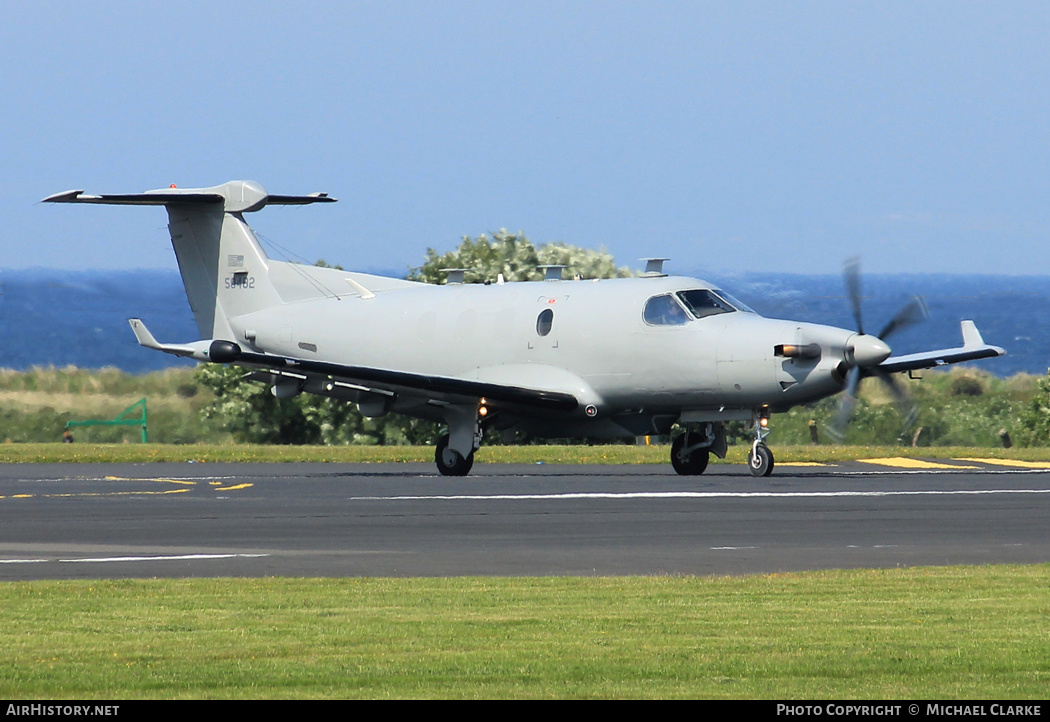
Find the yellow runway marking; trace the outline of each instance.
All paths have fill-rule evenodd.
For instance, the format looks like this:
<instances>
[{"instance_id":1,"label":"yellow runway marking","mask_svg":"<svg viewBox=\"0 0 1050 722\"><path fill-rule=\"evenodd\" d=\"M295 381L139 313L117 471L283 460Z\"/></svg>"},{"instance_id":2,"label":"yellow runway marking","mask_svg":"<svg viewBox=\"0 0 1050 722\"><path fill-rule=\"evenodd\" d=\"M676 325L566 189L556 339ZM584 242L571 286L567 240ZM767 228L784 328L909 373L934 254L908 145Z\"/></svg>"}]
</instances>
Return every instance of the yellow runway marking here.
<instances>
[{"instance_id":1,"label":"yellow runway marking","mask_svg":"<svg viewBox=\"0 0 1050 722\"><path fill-rule=\"evenodd\" d=\"M890 458L860 459L859 462L899 468L920 469L975 469L979 467L953 464L948 464L926 461L918 459L901 457L892 457Z\"/></svg>"},{"instance_id":2,"label":"yellow runway marking","mask_svg":"<svg viewBox=\"0 0 1050 722\"><path fill-rule=\"evenodd\" d=\"M158 477L132 477L106 476L102 480L109 482L151 482L177 485L181 488L158 490L90 491L60 493L56 492L24 494L0 495L0 499L66 498L97 497L148 495L167 495L191 492L193 487L200 485L209 490L220 491L231 491L240 490L252 487L253 483L245 483L226 486L215 486L225 482L206 479L178 479Z\"/></svg>"},{"instance_id":3,"label":"yellow runway marking","mask_svg":"<svg viewBox=\"0 0 1050 722\"><path fill-rule=\"evenodd\" d=\"M126 495L163 495L183 493L191 491L187 489L173 489L175 490L153 491L126 491L104 492L82 492L60 493L49 493L38 495L43 498L65 498L88 497L102 497Z\"/></svg>"},{"instance_id":4,"label":"yellow runway marking","mask_svg":"<svg viewBox=\"0 0 1050 722\"><path fill-rule=\"evenodd\" d=\"M1050 469L1050 462L1039 462L1004 459L982 458L965 458L958 461L962 461L1019 468L1040 469Z\"/></svg>"},{"instance_id":5,"label":"yellow runway marking","mask_svg":"<svg viewBox=\"0 0 1050 722\"><path fill-rule=\"evenodd\" d=\"M197 482L193 480L181 480L165 478L148 477L144 478L121 477L115 476L106 476L105 479L109 481L144 481L159 482L186 485L187 486L194 486Z\"/></svg>"},{"instance_id":6,"label":"yellow runway marking","mask_svg":"<svg viewBox=\"0 0 1050 722\"><path fill-rule=\"evenodd\" d=\"M7 496L0 495L0 499L10 498L15 499L48 498L70 498L93 497L106 497L128 495L165 495L183 493L191 491L187 489L173 489L175 490L155 491L124 491L102 492L81 492L59 493L19 494Z\"/></svg>"}]
</instances>

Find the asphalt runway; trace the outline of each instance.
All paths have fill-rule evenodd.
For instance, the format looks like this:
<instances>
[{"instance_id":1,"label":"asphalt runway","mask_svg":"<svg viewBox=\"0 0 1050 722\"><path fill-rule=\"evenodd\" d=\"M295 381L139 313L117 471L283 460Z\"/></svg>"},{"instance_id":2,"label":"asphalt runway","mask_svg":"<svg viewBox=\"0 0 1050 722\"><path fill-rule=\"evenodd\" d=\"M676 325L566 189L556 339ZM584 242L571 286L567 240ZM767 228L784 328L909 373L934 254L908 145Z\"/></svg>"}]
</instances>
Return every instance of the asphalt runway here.
<instances>
[{"instance_id":1,"label":"asphalt runway","mask_svg":"<svg viewBox=\"0 0 1050 722\"><path fill-rule=\"evenodd\" d=\"M453 479L438 476L430 464L0 464L0 580L161 577L559 575L743 574L812 569L1050 561L1050 464L955 460L918 462L878 462L871 460L826 466L779 466L769 479L754 479L739 465L712 465L702 477L680 478L667 466L476 465L470 477Z\"/></svg>"}]
</instances>

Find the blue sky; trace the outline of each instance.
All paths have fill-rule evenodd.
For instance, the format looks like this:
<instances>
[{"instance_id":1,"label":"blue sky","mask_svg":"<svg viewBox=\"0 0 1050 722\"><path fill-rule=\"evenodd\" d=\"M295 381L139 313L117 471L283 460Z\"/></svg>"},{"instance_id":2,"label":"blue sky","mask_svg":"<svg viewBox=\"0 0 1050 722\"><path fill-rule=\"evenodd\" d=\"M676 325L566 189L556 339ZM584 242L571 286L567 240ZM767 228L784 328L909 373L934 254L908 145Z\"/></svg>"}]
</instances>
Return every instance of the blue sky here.
<instances>
[{"instance_id":1,"label":"blue sky","mask_svg":"<svg viewBox=\"0 0 1050 722\"><path fill-rule=\"evenodd\" d=\"M1035 2L467 2L20 2L0 4L0 226L1 268L175 268L161 209L42 205L36 201L57 191L132 192L169 186L198 187L244 178L281 193L330 192L340 204L265 210L248 218L257 231L310 262L319 258L354 269L403 271L422 262L426 247L449 250L463 237L500 229L522 230L536 243L555 241L611 250L622 265L650 255L670 256L669 270L722 274L746 270L838 274L847 255L862 254L866 272L1050 273L1050 4Z\"/></svg>"}]
</instances>

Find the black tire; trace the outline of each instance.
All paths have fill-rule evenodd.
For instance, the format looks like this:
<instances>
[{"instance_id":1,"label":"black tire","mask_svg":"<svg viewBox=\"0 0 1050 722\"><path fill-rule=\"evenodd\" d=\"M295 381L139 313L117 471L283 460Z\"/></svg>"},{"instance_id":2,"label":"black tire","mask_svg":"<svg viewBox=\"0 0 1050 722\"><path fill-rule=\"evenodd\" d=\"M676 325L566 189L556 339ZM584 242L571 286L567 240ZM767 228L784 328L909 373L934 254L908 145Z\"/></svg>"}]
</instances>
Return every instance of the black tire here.
<instances>
[{"instance_id":1,"label":"black tire","mask_svg":"<svg viewBox=\"0 0 1050 722\"><path fill-rule=\"evenodd\" d=\"M774 458L772 453L766 445L760 443L754 447L748 454L747 460L750 473L756 477L767 477L771 475L774 467Z\"/></svg>"},{"instance_id":2,"label":"black tire","mask_svg":"<svg viewBox=\"0 0 1050 722\"><path fill-rule=\"evenodd\" d=\"M674 469L679 475L694 476L703 474L708 465L710 453L707 449L695 450L687 456L682 456L682 450L687 444L688 432L679 435L673 442L671 450L671 462Z\"/></svg>"},{"instance_id":3,"label":"black tire","mask_svg":"<svg viewBox=\"0 0 1050 722\"><path fill-rule=\"evenodd\" d=\"M465 458L455 450L448 448L450 435L446 434L438 440L435 451L435 462L439 472L445 476L466 476L471 470L473 463L473 451Z\"/></svg>"}]
</instances>

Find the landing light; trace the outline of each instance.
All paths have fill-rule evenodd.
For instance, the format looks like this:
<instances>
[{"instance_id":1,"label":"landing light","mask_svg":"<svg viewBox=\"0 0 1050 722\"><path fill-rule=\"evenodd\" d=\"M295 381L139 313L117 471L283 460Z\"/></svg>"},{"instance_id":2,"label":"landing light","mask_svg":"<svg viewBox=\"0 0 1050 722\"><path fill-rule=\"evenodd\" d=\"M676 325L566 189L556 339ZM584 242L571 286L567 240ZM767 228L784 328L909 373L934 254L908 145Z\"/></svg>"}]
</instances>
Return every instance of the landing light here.
<instances>
[{"instance_id":1,"label":"landing light","mask_svg":"<svg viewBox=\"0 0 1050 722\"><path fill-rule=\"evenodd\" d=\"M774 346L774 355L780 357L806 359L818 359L821 355L821 348L819 344L813 343L808 344L783 344Z\"/></svg>"}]
</instances>

